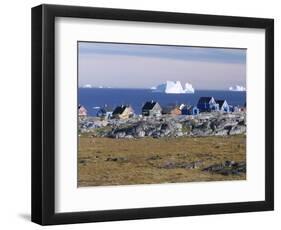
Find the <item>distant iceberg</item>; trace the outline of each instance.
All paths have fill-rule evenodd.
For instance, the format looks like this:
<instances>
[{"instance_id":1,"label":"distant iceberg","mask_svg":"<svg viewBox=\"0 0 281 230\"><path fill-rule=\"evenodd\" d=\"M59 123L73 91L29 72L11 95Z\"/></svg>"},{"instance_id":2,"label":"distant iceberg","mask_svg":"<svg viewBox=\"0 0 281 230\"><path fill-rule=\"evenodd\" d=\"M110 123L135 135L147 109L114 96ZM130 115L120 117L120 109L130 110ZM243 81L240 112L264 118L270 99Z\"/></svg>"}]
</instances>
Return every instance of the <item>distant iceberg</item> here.
<instances>
[{"instance_id":1,"label":"distant iceberg","mask_svg":"<svg viewBox=\"0 0 281 230\"><path fill-rule=\"evenodd\" d=\"M233 87L232 86L230 87L229 88L230 91L246 91L246 88L242 86L237 85Z\"/></svg>"},{"instance_id":2,"label":"distant iceberg","mask_svg":"<svg viewBox=\"0 0 281 230\"><path fill-rule=\"evenodd\" d=\"M81 87L83 88L92 88L92 85L88 84L86 84Z\"/></svg>"},{"instance_id":3,"label":"distant iceberg","mask_svg":"<svg viewBox=\"0 0 281 230\"><path fill-rule=\"evenodd\" d=\"M97 88L102 89L106 88L110 88L112 87L100 85L98 86L94 86L90 84L86 84L80 87L83 88Z\"/></svg>"},{"instance_id":4,"label":"distant iceberg","mask_svg":"<svg viewBox=\"0 0 281 230\"><path fill-rule=\"evenodd\" d=\"M195 90L192 85L193 84L191 84L187 82L185 85L185 90L184 88L186 94L187 93L194 93L195 91Z\"/></svg>"},{"instance_id":5,"label":"distant iceberg","mask_svg":"<svg viewBox=\"0 0 281 230\"><path fill-rule=\"evenodd\" d=\"M168 94L181 94L190 93L194 93L195 91L192 85L193 84L187 83L185 84L185 88L183 88L180 82L181 81L166 81L166 83L161 84L155 87L151 87L152 91L155 92L160 92Z\"/></svg>"}]
</instances>

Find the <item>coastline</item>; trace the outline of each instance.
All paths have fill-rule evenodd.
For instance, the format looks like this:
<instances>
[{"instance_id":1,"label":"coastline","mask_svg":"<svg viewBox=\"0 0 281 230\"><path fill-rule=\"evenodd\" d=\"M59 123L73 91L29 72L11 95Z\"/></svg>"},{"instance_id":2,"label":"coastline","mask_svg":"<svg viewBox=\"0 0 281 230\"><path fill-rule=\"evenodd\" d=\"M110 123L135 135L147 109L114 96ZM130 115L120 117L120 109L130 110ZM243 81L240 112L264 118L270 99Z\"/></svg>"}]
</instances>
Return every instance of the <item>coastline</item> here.
<instances>
[{"instance_id":1,"label":"coastline","mask_svg":"<svg viewBox=\"0 0 281 230\"><path fill-rule=\"evenodd\" d=\"M173 104L183 104L196 105L200 97L211 96L217 99L225 99L230 105L237 106L244 106L246 99L246 92L241 92L224 90L196 90L194 94L170 94L155 92L149 89L139 89L95 88L78 88L78 99L77 97L78 103L86 107L88 111L88 115L92 116L96 116L97 111L99 111L94 108L97 107L103 108L106 104L109 107L113 108L119 105L130 105L133 107L136 114L141 114L141 109L144 102L153 100L158 102L162 106L167 106Z\"/></svg>"}]
</instances>

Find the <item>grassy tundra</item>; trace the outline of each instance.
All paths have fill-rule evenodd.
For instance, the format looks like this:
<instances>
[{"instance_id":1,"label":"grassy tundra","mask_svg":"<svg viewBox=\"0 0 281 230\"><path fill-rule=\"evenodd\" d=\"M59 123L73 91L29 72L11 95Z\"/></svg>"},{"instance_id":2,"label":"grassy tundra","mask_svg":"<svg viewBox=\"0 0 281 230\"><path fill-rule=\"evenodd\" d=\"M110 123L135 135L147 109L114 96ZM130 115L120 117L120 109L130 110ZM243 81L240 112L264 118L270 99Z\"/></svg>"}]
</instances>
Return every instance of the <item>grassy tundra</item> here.
<instances>
[{"instance_id":1,"label":"grassy tundra","mask_svg":"<svg viewBox=\"0 0 281 230\"><path fill-rule=\"evenodd\" d=\"M238 180L242 180L246 179L246 174L242 173L235 175L223 175L201 170L213 164L219 164L225 161L246 162L246 135L197 137L157 138L148 137L137 139L115 139L103 137L93 137L89 134L82 134L79 138L78 167L78 186L124 185L139 184L174 183L184 182L207 181ZM175 167L165 167L171 165L181 165L189 162L198 162L198 167L191 168Z\"/></svg>"}]
</instances>

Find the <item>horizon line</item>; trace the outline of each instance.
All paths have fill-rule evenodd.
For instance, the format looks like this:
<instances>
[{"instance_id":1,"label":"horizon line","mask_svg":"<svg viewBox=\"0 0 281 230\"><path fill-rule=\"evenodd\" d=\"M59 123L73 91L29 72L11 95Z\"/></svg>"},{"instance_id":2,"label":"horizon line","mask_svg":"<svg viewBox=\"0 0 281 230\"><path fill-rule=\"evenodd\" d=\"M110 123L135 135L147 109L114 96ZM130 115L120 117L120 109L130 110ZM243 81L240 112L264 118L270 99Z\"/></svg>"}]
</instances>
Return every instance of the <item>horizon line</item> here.
<instances>
[{"instance_id":1,"label":"horizon line","mask_svg":"<svg viewBox=\"0 0 281 230\"><path fill-rule=\"evenodd\" d=\"M141 90L152 90L150 91L154 90L150 88L130 87L114 87L102 86L104 87L95 86L89 87L79 86L76 88L83 89L124 89ZM214 89L198 88L200 89L195 89L195 91L201 90L216 91L223 91L240 92L246 92L247 90L242 91L234 90L229 90L228 88L226 89ZM156 91L155 93L157 93ZM185 92L184 94L186 94Z\"/></svg>"}]
</instances>

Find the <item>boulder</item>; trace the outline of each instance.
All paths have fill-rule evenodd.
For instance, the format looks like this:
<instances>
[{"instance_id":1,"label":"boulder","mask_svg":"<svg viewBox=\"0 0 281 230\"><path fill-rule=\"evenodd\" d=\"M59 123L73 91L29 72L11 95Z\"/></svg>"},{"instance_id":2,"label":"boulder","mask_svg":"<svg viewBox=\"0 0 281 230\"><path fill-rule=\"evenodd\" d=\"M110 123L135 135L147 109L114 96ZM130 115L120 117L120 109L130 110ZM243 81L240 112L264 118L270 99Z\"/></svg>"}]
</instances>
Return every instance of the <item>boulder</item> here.
<instances>
[{"instance_id":1,"label":"boulder","mask_svg":"<svg viewBox=\"0 0 281 230\"><path fill-rule=\"evenodd\" d=\"M136 136L141 138L142 137L146 136L145 135L145 131L141 130L140 131L136 133Z\"/></svg>"},{"instance_id":2,"label":"boulder","mask_svg":"<svg viewBox=\"0 0 281 230\"><path fill-rule=\"evenodd\" d=\"M238 125L240 126L231 127L233 128L229 131L229 135L234 135L241 134L246 132L246 126L244 126Z\"/></svg>"},{"instance_id":3,"label":"boulder","mask_svg":"<svg viewBox=\"0 0 281 230\"><path fill-rule=\"evenodd\" d=\"M124 138L126 136L126 132L122 131L114 133L115 138L117 139Z\"/></svg>"},{"instance_id":4,"label":"boulder","mask_svg":"<svg viewBox=\"0 0 281 230\"><path fill-rule=\"evenodd\" d=\"M228 133L229 131L225 129L221 129L223 130L218 130L214 132L214 135L217 136L224 136L228 135Z\"/></svg>"},{"instance_id":5,"label":"boulder","mask_svg":"<svg viewBox=\"0 0 281 230\"><path fill-rule=\"evenodd\" d=\"M228 175L237 175L241 173L246 173L246 162L245 162L226 161L225 162L218 164L214 164L207 167L202 170L202 171L206 171L212 173L216 173L227 176Z\"/></svg>"},{"instance_id":6,"label":"boulder","mask_svg":"<svg viewBox=\"0 0 281 230\"><path fill-rule=\"evenodd\" d=\"M127 135L123 138L128 139L134 139L134 136L130 135Z\"/></svg>"}]
</instances>

